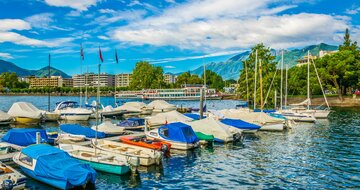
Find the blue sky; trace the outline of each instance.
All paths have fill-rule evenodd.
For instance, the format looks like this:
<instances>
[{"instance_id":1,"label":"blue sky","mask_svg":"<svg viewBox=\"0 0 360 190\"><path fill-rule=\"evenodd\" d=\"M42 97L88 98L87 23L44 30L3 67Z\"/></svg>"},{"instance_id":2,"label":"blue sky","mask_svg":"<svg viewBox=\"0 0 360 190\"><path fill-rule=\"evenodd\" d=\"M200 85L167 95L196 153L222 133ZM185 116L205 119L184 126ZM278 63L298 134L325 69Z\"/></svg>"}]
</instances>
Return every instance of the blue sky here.
<instances>
[{"instance_id":1,"label":"blue sky","mask_svg":"<svg viewBox=\"0 0 360 190\"><path fill-rule=\"evenodd\" d=\"M90 71L96 71L96 65L98 61L98 46L101 46L105 62L102 67L102 71L114 74L130 72L138 60L146 60L158 66L163 67L165 72L177 72L190 70L196 68L204 62L223 61L235 54L248 49L257 43L262 42L271 47L278 49L282 48L291 49L323 42L336 45L341 43L345 28L350 28L353 40L360 41L360 2L356 0L205 0L186 1L182 0L34 0L1 0L0 5L0 58L14 63L24 68L31 69L38 69L47 65L47 54L52 53L52 66L62 70L71 75L80 72L80 43L83 43L85 58L83 65L83 72L88 67ZM120 61L119 65L114 63L114 52L117 48Z\"/></svg>"}]
</instances>

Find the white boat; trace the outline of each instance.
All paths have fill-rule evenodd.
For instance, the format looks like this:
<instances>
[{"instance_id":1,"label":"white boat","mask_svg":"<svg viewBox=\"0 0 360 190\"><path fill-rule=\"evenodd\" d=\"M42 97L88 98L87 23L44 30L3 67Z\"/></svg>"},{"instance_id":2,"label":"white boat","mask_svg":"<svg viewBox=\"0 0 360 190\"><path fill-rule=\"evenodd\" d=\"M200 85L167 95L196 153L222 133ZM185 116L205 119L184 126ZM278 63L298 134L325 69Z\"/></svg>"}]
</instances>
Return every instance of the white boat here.
<instances>
[{"instance_id":1,"label":"white boat","mask_svg":"<svg viewBox=\"0 0 360 190\"><path fill-rule=\"evenodd\" d=\"M146 104L142 102L127 102L122 105L115 108L113 109L115 110L126 111L124 112L128 114L131 113L145 115L150 115L152 113L152 109L147 109Z\"/></svg>"},{"instance_id":2,"label":"white boat","mask_svg":"<svg viewBox=\"0 0 360 190\"><path fill-rule=\"evenodd\" d=\"M0 155L4 155L9 153L11 149L11 145L5 142L0 142Z\"/></svg>"},{"instance_id":3,"label":"white boat","mask_svg":"<svg viewBox=\"0 0 360 190\"><path fill-rule=\"evenodd\" d=\"M37 108L32 104L27 102L15 102L11 107L8 112L8 114L15 118L15 121L19 123L30 124L34 124L39 123L44 113L44 111L42 111Z\"/></svg>"},{"instance_id":4,"label":"white boat","mask_svg":"<svg viewBox=\"0 0 360 190\"><path fill-rule=\"evenodd\" d=\"M155 100L153 101L147 105L148 110L149 109L152 109L153 112L157 112L158 113L163 112L167 112L172 111L177 109L176 105L170 104L167 102L163 100Z\"/></svg>"},{"instance_id":5,"label":"white boat","mask_svg":"<svg viewBox=\"0 0 360 190\"><path fill-rule=\"evenodd\" d=\"M110 122L112 121L106 121L101 124L97 126L99 127L94 126L90 127L94 130L97 130L98 132L102 132L108 135L118 135L123 134L125 129L122 127L117 126L112 123Z\"/></svg>"},{"instance_id":6,"label":"white boat","mask_svg":"<svg viewBox=\"0 0 360 190\"><path fill-rule=\"evenodd\" d=\"M83 135L75 135L64 133L60 133L59 135L58 133L58 137L55 140L57 144L63 143L65 144L69 144L78 142L82 142L85 141L85 136Z\"/></svg>"},{"instance_id":7,"label":"white boat","mask_svg":"<svg viewBox=\"0 0 360 190\"><path fill-rule=\"evenodd\" d=\"M60 115L59 113L51 112L46 111L44 115L45 122L46 121L58 121L60 119Z\"/></svg>"},{"instance_id":8,"label":"white boat","mask_svg":"<svg viewBox=\"0 0 360 190\"><path fill-rule=\"evenodd\" d=\"M170 143L172 149L186 150L193 149L199 147L199 139L197 138L195 133L191 127L191 126L185 124L180 122L177 122L168 124L162 126L157 129L155 129L148 131L146 126L145 129L145 133L148 138L152 138L160 141L164 141Z\"/></svg>"},{"instance_id":9,"label":"white boat","mask_svg":"<svg viewBox=\"0 0 360 190\"><path fill-rule=\"evenodd\" d=\"M277 118L272 117L262 112L249 112L238 110L232 109L228 109L230 110L223 110L219 111L226 117L224 118L238 119L261 126L260 130L267 131L283 131L285 127L285 125L284 127L285 120Z\"/></svg>"},{"instance_id":10,"label":"white boat","mask_svg":"<svg viewBox=\"0 0 360 190\"><path fill-rule=\"evenodd\" d=\"M291 104L291 106L296 106L292 108L289 109L293 112L301 114L305 114L310 115L315 118L320 119L324 119L328 118L328 116L331 111L328 109L307 109L304 105L303 107L299 106L299 105L303 104L301 103L297 104ZM304 100L307 102L308 102L308 100Z\"/></svg>"},{"instance_id":11,"label":"white boat","mask_svg":"<svg viewBox=\"0 0 360 190\"><path fill-rule=\"evenodd\" d=\"M93 139L91 140L92 146L93 146L104 151L107 151L116 154L128 157L135 157L139 158L140 162L140 165L145 166L149 166L155 164L159 165L161 162L162 156L163 156L162 152L155 150L147 148L131 145L119 142L116 142L107 140L97 139L99 140Z\"/></svg>"},{"instance_id":12,"label":"white boat","mask_svg":"<svg viewBox=\"0 0 360 190\"><path fill-rule=\"evenodd\" d=\"M129 172L130 170L129 165L138 167L139 163L139 159L137 158L120 155L94 148L77 145L69 144L59 144L59 148L69 153L73 157L81 161L89 164L96 170L97 170L109 173L117 174L121 175Z\"/></svg>"},{"instance_id":13,"label":"white boat","mask_svg":"<svg viewBox=\"0 0 360 190\"><path fill-rule=\"evenodd\" d=\"M87 121L90 117L90 116L93 112L92 110L84 109L86 108L81 108L77 107L77 102L73 101L63 101L57 103L56 108L54 112L60 114L60 119L74 121Z\"/></svg>"},{"instance_id":14,"label":"white boat","mask_svg":"<svg viewBox=\"0 0 360 190\"><path fill-rule=\"evenodd\" d=\"M7 113L0 110L0 125L6 125L10 124L13 120L13 117Z\"/></svg>"},{"instance_id":15,"label":"white boat","mask_svg":"<svg viewBox=\"0 0 360 190\"><path fill-rule=\"evenodd\" d=\"M234 129L230 126L224 124L214 118L211 117L207 117L207 118L190 122L185 122L185 124L190 125L193 129L196 132L200 132L209 135L213 135L215 139L215 141L222 142L226 142L224 143L230 142L234 140L234 135L239 132L237 131L239 130Z\"/></svg>"},{"instance_id":16,"label":"white boat","mask_svg":"<svg viewBox=\"0 0 360 190\"><path fill-rule=\"evenodd\" d=\"M173 111L166 112L162 113L159 113L154 116L148 117L146 123L147 121L148 126L151 127L160 126L168 123L179 122L188 122L193 121L193 119L182 114L175 110Z\"/></svg>"},{"instance_id":17,"label":"white boat","mask_svg":"<svg viewBox=\"0 0 360 190\"><path fill-rule=\"evenodd\" d=\"M297 122L310 122L312 123L316 121L316 118L312 115L311 114L299 113L294 112L291 110L281 110L277 112L274 113L279 114L280 114L286 118L286 119L291 120Z\"/></svg>"},{"instance_id":18,"label":"white boat","mask_svg":"<svg viewBox=\"0 0 360 190\"><path fill-rule=\"evenodd\" d=\"M26 179L26 177L22 174L13 168L9 166L4 164L5 163L0 162L0 188L3 190L10 190L25 189Z\"/></svg>"}]
</instances>

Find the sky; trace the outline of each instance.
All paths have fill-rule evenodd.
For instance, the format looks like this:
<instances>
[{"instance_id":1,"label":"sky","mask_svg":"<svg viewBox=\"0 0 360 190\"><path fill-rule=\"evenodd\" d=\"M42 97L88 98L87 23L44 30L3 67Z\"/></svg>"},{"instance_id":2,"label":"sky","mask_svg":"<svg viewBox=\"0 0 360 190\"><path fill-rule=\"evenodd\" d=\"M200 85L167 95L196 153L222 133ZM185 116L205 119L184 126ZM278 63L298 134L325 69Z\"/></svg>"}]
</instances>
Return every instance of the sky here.
<instances>
[{"instance_id":1,"label":"sky","mask_svg":"<svg viewBox=\"0 0 360 190\"><path fill-rule=\"evenodd\" d=\"M239 53L247 50L256 44L261 42L270 47L277 49L289 49L300 48L310 45L322 43L337 45L341 43L345 29L349 28L353 40L360 41L360 0L187 0L53 0L0 0L0 59L12 62L25 69L39 69L48 65L48 53L52 56L51 65L71 75L87 71L96 73L99 60L98 51L100 46L104 59L102 66L102 72L113 74L131 72L137 61L147 61L156 66L161 66L165 71L174 73L191 70L205 63L223 61ZM82 44L85 58L80 65L80 44ZM115 48L118 52L119 64L115 63Z\"/></svg>"}]
</instances>

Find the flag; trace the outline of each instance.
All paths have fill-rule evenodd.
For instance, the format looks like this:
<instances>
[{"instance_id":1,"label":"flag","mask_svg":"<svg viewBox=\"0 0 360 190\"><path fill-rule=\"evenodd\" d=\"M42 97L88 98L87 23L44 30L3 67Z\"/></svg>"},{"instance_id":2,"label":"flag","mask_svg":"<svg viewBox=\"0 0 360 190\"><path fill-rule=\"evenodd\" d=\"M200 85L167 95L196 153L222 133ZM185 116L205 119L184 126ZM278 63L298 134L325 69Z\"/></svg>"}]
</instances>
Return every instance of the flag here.
<instances>
[{"instance_id":1,"label":"flag","mask_svg":"<svg viewBox=\"0 0 360 190\"><path fill-rule=\"evenodd\" d=\"M102 54L100 47L99 48L99 57L102 63L103 62L104 62Z\"/></svg>"},{"instance_id":2,"label":"flag","mask_svg":"<svg viewBox=\"0 0 360 190\"><path fill-rule=\"evenodd\" d=\"M117 65L118 63L118 59L117 50L115 48L115 58Z\"/></svg>"},{"instance_id":3,"label":"flag","mask_svg":"<svg viewBox=\"0 0 360 190\"><path fill-rule=\"evenodd\" d=\"M84 60L84 54L82 45L81 43L80 55L82 60Z\"/></svg>"}]
</instances>

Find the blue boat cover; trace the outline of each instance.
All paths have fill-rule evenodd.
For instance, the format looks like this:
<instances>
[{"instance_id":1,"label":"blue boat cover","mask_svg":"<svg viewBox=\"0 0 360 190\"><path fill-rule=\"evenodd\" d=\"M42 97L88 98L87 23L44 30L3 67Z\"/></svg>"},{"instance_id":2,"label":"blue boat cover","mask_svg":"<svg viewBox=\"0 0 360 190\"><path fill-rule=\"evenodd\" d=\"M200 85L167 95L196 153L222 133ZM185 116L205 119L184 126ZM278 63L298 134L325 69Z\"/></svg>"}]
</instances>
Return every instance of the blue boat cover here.
<instances>
[{"instance_id":1,"label":"blue boat cover","mask_svg":"<svg viewBox=\"0 0 360 190\"><path fill-rule=\"evenodd\" d=\"M199 114L189 113L185 113L184 115L190 118L195 120L199 120L200 119L200 115ZM207 117L205 116L203 116L203 119Z\"/></svg>"},{"instance_id":2,"label":"blue boat cover","mask_svg":"<svg viewBox=\"0 0 360 190\"><path fill-rule=\"evenodd\" d=\"M192 128L190 126L180 122L174 122L176 123L172 123L165 125L161 126L158 130L160 136L168 140L186 143L195 143L199 141L199 140L196 135Z\"/></svg>"},{"instance_id":3,"label":"blue boat cover","mask_svg":"<svg viewBox=\"0 0 360 190\"><path fill-rule=\"evenodd\" d=\"M227 125L229 125L235 127L239 129L256 130L260 129L261 127L257 125L243 121L239 119L230 119L226 118L221 120L219 120L223 123Z\"/></svg>"},{"instance_id":4,"label":"blue boat cover","mask_svg":"<svg viewBox=\"0 0 360 190\"><path fill-rule=\"evenodd\" d=\"M272 113L277 111L273 109L271 110L264 110L261 112L267 113ZM254 112L260 112L262 111L259 109L255 109Z\"/></svg>"},{"instance_id":5,"label":"blue boat cover","mask_svg":"<svg viewBox=\"0 0 360 190\"><path fill-rule=\"evenodd\" d=\"M103 132L96 132L96 131L88 127L84 127L78 124L62 124L61 123L60 128L63 132L75 135L83 135L88 138L95 138L97 133L97 138L105 138L106 136L107 135Z\"/></svg>"},{"instance_id":6,"label":"blue boat cover","mask_svg":"<svg viewBox=\"0 0 360 190\"><path fill-rule=\"evenodd\" d=\"M272 113L268 113L269 115L270 116L275 118L287 120L288 119L281 114Z\"/></svg>"},{"instance_id":7,"label":"blue boat cover","mask_svg":"<svg viewBox=\"0 0 360 190\"><path fill-rule=\"evenodd\" d=\"M46 143L48 142L48 138L45 130L42 129L26 128L25 129L21 128L22 129L10 129L1 140L9 143L14 144L21 146L27 146L32 144L36 144L36 133L39 132L40 132L40 142L42 143Z\"/></svg>"},{"instance_id":8,"label":"blue boat cover","mask_svg":"<svg viewBox=\"0 0 360 190\"><path fill-rule=\"evenodd\" d=\"M145 119L141 118L129 118L117 124L117 126L126 127L133 127L145 125Z\"/></svg>"},{"instance_id":9,"label":"blue boat cover","mask_svg":"<svg viewBox=\"0 0 360 190\"><path fill-rule=\"evenodd\" d=\"M87 164L82 163L79 161L73 158L66 152L57 148L44 144L37 144L24 148L21 152L26 155L36 160L37 160L36 165L34 171L33 171L35 175L51 179L66 181L73 186L80 186L87 183L89 181L95 184L96 176L96 172Z\"/></svg>"}]
</instances>

